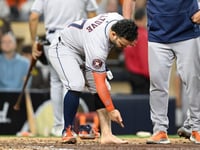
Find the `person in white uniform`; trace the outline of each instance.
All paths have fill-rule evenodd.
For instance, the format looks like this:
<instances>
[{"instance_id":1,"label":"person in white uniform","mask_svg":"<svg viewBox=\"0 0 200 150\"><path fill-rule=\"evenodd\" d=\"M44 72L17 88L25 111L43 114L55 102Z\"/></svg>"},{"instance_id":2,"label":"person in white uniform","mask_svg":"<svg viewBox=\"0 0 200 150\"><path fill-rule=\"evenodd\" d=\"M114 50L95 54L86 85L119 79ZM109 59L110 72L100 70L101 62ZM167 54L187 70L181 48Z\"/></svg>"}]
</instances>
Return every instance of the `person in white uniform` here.
<instances>
[{"instance_id":1,"label":"person in white uniform","mask_svg":"<svg viewBox=\"0 0 200 150\"><path fill-rule=\"evenodd\" d=\"M41 55L41 52L37 50L36 45L36 41L38 23L41 15L43 14L44 18L44 23L46 31L46 39L51 43L55 35L59 32L66 26L73 21L78 20L85 17L89 17L88 18L96 16L96 11L98 7L95 0L35 0L32 6L31 11L29 22L30 26L30 31L32 43L33 45L32 54L35 59L40 55ZM50 96L53 108L54 120L53 129L52 127L51 133L52 135L57 136L61 136L63 127L64 126L63 115L63 87L62 83L59 78L59 77L54 68L50 65L49 64L50 72L50 91L51 95ZM48 47L47 45L45 48L45 53L47 53ZM46 54L47 58L48 60L48 56Z\"/></svg>"},{"instance_id":2,"label":"person in white uniform","mask_svg":"<svg viewBox=\"0 0 200 150\"><path fill-rule=\"evenodd\" d=\"M48 52L48 56L51 64L54 68L58 74L64 86L65 91L64 102L64 117L65 125L64 129L65 133L61 140L65 143L76 143L77 140L72 131L73 126L73 122L79 103L79 97L81 93L84 89L86 83L89 83L89 89L93 94L97 93L99 97L99 106L96 106L97 112L99 111L107 115L99 115L100 120L101 134L101 140L100 140L102 144L109 143L128 143L118 138L113 135L109 126L109 119L118 123L123 127L122 118L119 111L114 107L110 93L105 81L106 79L106 60L111 47L123 48L128 45L132 45L137 37L137 27L133 21L125 19L117 13L107 13L105 14L101 14L93 18L89 19L83 19L72 23L66 27L56 36L52 43ZM104 103L102 106L100 103ZM98 101L96 98L95 101Z\"/></svg>"}]
</instances>

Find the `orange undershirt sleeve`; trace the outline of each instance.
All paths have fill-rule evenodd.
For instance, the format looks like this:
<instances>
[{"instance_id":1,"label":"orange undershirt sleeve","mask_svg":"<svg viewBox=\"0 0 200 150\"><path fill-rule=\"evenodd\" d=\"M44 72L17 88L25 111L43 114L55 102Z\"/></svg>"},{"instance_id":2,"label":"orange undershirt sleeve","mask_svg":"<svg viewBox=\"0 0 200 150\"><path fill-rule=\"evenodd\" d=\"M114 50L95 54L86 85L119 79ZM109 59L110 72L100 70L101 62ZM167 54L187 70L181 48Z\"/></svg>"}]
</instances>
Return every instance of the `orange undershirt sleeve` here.
<instances>
[{"instance_id":1,"label":"orange undershirt sleeve","mask_svg":"<svg viewBox=\"0 0 200 150\"><path fill-rule=\"evenodd\" d=\"M97 92L101 100L105 106L108 112L109 110L109 112L115 109L114 107L110 93L105 82L106 77L106 73L105 72L101 73L97 72L93 72L93 75L94 79Z\"/></svg>"}]
</instances>

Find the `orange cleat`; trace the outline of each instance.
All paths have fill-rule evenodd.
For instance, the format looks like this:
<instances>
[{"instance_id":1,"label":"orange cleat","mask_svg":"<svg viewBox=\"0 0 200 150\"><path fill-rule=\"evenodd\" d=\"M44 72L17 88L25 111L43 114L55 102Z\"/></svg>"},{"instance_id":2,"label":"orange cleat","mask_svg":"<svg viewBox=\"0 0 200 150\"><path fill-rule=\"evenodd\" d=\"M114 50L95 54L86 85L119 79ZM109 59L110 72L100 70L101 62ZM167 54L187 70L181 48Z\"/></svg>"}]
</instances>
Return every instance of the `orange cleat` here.
<instances>
[{"instance_id":1,"label":"orange cleat","mask_svg":"<svg viewBox=\"0 0 200 150\"><path fill-rule=\"evenodd\" d=\"M67 130L65 131L63 136L62 139L62 143L71 144L75 144L77 142L76 135L73 131L72 132L71 126L65 129Z\"/></svg>"},{"instance_id":2,"label":"orange cleat","mask_svg":"<svg viewBox=\"0 0 200 150\"><path fill-rule=\"evenodd\" d=\"M190 140L195 143L198 144L200 144L200 132L198 131L192 131L192 133L190 137Z\"/></svg>"},{"instance_id":3,"label":"orange cleat","mask_svg":"<svg viewBox=\"0 0 200 150\"><path fill-rule=\"evenodd\" d=\"M158 131L160 132L157 132L154 134L148 139L147 138L147 142L145 143L150 144L169 144L170 142L168 138L167 133L163 131Z\"/></svg>"}]
</instances>

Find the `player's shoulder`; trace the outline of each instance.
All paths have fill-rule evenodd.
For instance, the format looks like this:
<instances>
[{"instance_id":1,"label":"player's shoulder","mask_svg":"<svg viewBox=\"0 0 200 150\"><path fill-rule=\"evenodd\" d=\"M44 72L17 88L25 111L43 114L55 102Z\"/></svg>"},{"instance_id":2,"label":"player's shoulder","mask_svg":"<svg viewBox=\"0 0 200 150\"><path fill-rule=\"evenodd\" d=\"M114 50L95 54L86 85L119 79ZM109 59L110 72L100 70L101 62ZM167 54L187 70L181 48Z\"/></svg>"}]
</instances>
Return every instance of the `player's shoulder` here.
<instances>
[{"instance_id":1,"label":"player's shoulder","mask_svg":"<svg viewBox=\"0 0 200 150\"><path fill-rule=\"evenodd\" d=\"M116 20L124 19L124 17L120 14L116 12L109 12L107 13L102 13L98 15L97 16L90 19L91 20L95 18L100 18L104 17L105 18L109 18L118 19Z\"/></svg>"},{"instance_id":2,"label":"player's shoulder","mask_svg":"<svg viewBox=\"0 0 200 150\"><path fill-rule=\"evenodd\" d=\"M113 18L120 19L124 19L124 17L120 14L116 12L110 12L106 14L109 14L107 15Z\"/></svg>"}]
</instances>

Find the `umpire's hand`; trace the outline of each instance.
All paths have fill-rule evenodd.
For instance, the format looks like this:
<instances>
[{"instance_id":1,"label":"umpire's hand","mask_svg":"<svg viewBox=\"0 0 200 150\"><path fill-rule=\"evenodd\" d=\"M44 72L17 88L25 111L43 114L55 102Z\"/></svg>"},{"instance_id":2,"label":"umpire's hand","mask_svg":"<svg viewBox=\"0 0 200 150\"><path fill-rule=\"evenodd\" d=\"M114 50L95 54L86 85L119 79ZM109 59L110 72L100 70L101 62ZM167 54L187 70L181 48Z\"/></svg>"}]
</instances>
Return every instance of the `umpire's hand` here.
<instances>
[{"instance_id":1,"label":"umpire's hand","mask_svg":"<svg viewBox=\"0 0 200 150\"><path fill-rule=\"evenodd\" d=\"M123 121L120 113L117 109L113 109L115 110L109 112L109 117L110 115L111 120L117 123L122 127L124 127L123 122L122 124Z\"/></svg>"},{"instance_id":2,"label":"umpire's hand","mask_svg":"<svg viewBox=\"0 0 200 150\"><path fill-rule=\"evenodd\" d=\"M38 42L35 42L32 47L32 56L35 60L42 55L42 51L38 50L37 43Z\"/></svg>"},{"instance_id":3,"label":"umpire's hand","mask_svg":"<svg viewBox=\"0 0 200 150\"><path fill-rule=\"evenodd\" d=\"M200 10L196 12L191 18L194 23L199 24L200 24Z\"/></svg>"}]
</instances>

